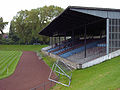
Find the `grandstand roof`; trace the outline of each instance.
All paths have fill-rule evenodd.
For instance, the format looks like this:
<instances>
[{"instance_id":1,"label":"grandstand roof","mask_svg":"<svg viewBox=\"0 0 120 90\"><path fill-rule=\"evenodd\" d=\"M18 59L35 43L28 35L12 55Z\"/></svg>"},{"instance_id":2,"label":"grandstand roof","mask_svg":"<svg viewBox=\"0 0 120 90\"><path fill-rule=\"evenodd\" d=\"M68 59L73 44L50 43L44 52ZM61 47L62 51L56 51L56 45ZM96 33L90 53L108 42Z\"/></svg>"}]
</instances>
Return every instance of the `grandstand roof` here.
<instances>
[{"instance_id":1,"label":"grandstand roof","mask_svg":"<svg viewBox=\"0 0 120 90\"><path fill-rule=\"evenodd\" d=\"M57 17L46 27L39 33L40 35L51 36L59 36L57 35L61 36L66 34L67 36L71 36L73 31L74 33L75 34L79 34L84 35L85 27L86 25L87 34L92 35L98 35L105 30L106 26L106 18L116 19L120 19L120 9L101 8L87 7L70 6L68 7Z\"/></svg>"}]
</instances>

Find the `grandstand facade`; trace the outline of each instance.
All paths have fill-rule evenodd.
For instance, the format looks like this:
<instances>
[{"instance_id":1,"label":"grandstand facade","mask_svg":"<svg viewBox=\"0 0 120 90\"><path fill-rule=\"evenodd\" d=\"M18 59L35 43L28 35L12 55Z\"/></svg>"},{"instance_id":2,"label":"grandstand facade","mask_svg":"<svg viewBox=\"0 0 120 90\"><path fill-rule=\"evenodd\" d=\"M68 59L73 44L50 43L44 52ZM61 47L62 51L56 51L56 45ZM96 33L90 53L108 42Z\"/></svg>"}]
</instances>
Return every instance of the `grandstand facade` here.
<instances>
[{"instance_id":1,"label":"grandstand facade","mask_svg":"<svg viewBox=\"0 0 120 90\"><path fill-rule=\"evenodd\" d=\"M42 51L51 56L59 59L62 60L70 66L74 68L85 68L99 63L117 56L120 55L120 9L99 8L87 7L80 7L74 6L70 6L66 9L57 17L45 28L38 34L48 36L50 37L50 46L46 48L43 48Z\"/></svg>"}]
</instances>

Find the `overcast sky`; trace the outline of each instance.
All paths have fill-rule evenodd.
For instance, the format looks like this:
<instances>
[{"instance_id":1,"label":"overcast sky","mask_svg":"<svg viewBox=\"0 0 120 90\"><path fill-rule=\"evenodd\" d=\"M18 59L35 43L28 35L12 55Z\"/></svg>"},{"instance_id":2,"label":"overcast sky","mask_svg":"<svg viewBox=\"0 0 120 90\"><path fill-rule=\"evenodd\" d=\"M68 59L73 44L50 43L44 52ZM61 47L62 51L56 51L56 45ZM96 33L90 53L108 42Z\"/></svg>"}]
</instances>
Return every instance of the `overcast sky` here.
<instances>
[{"instance_id":1,"label":"overcast sky","mask_svg":"<svg viewBox=\"0 0 120 90\"><path fill-rule=\"evenodd\" d=\"M110 8L115 8L120 9L120 0L1 0L0 3L0 16L3 17L4 21L6 21L10 22L12 20L13 16L15 16L18 11L27 9L28 10L40 7L47 5L47 6L52 5L59 6L63 8L66 8L68 6L80 6L91 7L95 7ZM4 32L8 32L9 30L9 24L8 24L4 31Z\"/></svg>"}]
</instances>

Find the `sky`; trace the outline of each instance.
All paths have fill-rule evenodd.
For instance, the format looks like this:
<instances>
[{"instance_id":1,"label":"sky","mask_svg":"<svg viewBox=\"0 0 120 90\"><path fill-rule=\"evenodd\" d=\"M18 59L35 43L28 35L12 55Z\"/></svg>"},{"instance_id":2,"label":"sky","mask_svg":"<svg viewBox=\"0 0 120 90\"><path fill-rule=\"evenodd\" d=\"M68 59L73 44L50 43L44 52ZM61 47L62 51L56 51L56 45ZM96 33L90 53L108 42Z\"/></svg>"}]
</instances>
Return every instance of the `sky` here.
<instances>
[{"instance_id":1,"label":"sky","mask_svg":"<svg viewBox=\"0 0 120 90\"><path fill-rule=\"evenodd\" d=\"M59 6L65 9L66 8L69 6L79 6L90 7L94 7L109 8L113 8L120 9L120 0L1 0L0 3L0 17L3 17L4 21L5 21L9 22L9 24L5 27L4 32L9 32L9 31L10 21L12 20L13 16L15 16L16 15L18 11L28 9L26 10L34 9L40 7L42 7L46 5L48 6L51 5Z\"/></svg>"}]
</instances>

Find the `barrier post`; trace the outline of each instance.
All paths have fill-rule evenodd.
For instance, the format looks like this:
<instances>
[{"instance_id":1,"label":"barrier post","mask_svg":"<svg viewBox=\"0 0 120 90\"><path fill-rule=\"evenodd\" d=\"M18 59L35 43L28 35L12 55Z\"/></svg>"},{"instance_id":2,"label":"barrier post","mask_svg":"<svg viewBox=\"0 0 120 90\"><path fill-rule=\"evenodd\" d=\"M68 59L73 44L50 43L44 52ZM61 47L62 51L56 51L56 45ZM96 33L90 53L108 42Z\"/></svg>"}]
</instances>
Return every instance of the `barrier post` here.
<instances>
[{"instance_id":1,"label":"barrier post","mask_svg":"<svg viewBox=\"0 0 120 90\"><path fill-rule=\"evenodd\" d=\"M7 65L7 76L8 74L8 63Z\"/></svg>"},{"instance_id":2,"label":"barrier post","mask_svg":"<svg viewBox=\"0 0 120 90\"><path fill-rule=\"evenodd\" d=\"M45 90L45 81L44 83L44 90Z\"/></svg>"}]
</instances>

